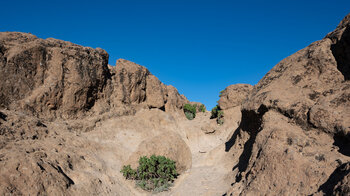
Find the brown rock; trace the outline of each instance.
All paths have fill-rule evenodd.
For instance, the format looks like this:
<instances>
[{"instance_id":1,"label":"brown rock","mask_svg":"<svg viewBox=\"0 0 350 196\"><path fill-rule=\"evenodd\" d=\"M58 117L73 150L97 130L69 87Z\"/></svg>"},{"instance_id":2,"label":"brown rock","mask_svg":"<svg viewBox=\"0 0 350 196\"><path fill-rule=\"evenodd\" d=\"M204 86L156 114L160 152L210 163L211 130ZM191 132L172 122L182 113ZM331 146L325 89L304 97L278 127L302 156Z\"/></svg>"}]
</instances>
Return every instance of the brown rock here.
<instances>
[{"instance_id":1,"label":"brown rock","mask_svg":"<svg viewBox=\"0 0 350 196\"><path fill-rule=\"evenodd\" d=\"M168 87L163 84L144 67L123 59L118 60L116 67L108 66L108 55L103 49L94 49L50 38L45 40L39 39L30 34L6 32L0 34L0 76L3 80L0 84L0 108L16 108L23 109L34 115L52 119L58 117L66 118L82 116L92 108L99 113L110 111L110 108L139 104L152 108L159 108L165 111L165 104L170 111L179 110L187 100L178 94L177 90L173 87Z\"/></svg>"},{"instance_id":2,"label":"brown rock","mask_svg":"<svg viewBox=\"0 0 350 196\"><path fill-rule=\"evenodd\" d=\"M255 86L242 105L242 119L239 127L227 143L230 144L226 150L235 151L229 146L235 146L235 143L244 143L244 147L234 168L236 178L231 189L228 193L244 195L305 195L329 193L321 188L332 177L332 173L338 166L338 159L349 161L350 121L350 84L348 79L349 75L348 69L350 64L349 52L350 48L349 36L350 28L350 14L340 24L335 31L329 34L323 39L314 43L283 60L267 73L261 81ZM339 186L346 194L348 184L344 181L344 187Z\"/></svg>"},{"instance_id":3,"label":"brown rock","mask_svg":"<svg viewBox=\"0 0 350 196\"><path fill-rule=\"evenodd\" d=\"M249 93L253 88L253 86L248 84L234 84L236 85L231 85L227 87L222 91L220 93L220 98L218 102L219 107L224 110L228 109L233 107L240 106L242 103L247 97Z\"/></svg>"},{"instance_id":4,"label":"brown rock","mask_svg":"<svg viewBox=\"0 0 350 196\"><path fill-rule=\"evenodd\" d=\"M183 115L182 106L189 101L173 87L164 85L144 67L122 59L118 60L115 67L108 65L108 54L103 50L79 46L71 43L53 39L41 40L30 34L5 32L0 34L0 116L0 195L110 195L116 193L122 195L134 195L137 191L123 183L120 171L122 164L132 154L140 156L150 152L168 156L177 161L177 166L181 172L190 168L192 157L187 145L176 131L177 127L174 118L168 113L158 110L148 110L154 108ZM130 152L134 145L138 152ZM132 133L140 137L127 134Z\"/></svg>"},{"instance_id":5,"label":"brown rock","mask_svg":"<svg viewBox=\"0 0 350 196\"><path fill-rule=\"evenodd\" d=\"M100 49L92 49L53 39L41 40L30 34L18 33L0 33L0 86L0 107L5 109L0 109L0 195L31 195L146 195L125 179L119 171L126 162L135 165L140 156L156 154L167 156L175 160L181 173L169 195L221 195L231 186L227 193L234 195L349 195L350 130L349 121L350 117L349 44L350 14L340 24L334 32L330 33L322 40L314 43L277 64L253 89L248 85L233 85L224 90L218 105L225 110L225 123L221 126L213 124L216 120L209 120L210 112L200 113L191 121L184 118L181 110L184 104L190 102L173 87L164 85L144 67L122 59L118 60L115 67L107 65L108 54Z\"/></svg>"},{"instance_id":6,"label":"brown rock","mask_svg":"<svg viewBox=\"0 0 350 196\"><path fill-rule=\"evenodd\" d=\"M103 49L95 49L79 46L71 43L53 39L41 40L30 34L5 32L7 33L0 33L0 76L3 80L0 84L0 106L3 108L15 108L19 106L29 112L38 116L49 117L53 117L57 116L68 117L89 109L93 106L98 96L98 92L102 91L108 78L109 71L107 67L108 55Z\"/></svg>"},{"instance_id":7,"label":"brown rock","mask_svg":"<svg viewBox=\"0 0 350 196\"><path fill-rule=\"evenodd\" d=\"M212 120L209 123L205 124L201 127L201 130L206 134L210 134L215 133L218 128L218 125L216 121Z\"/></svg>"},{"instance_id":8,"label":"brown rock","mask_svg":"<svg viewBox=\"0 0 350 196\"><path fill-rule=\"evenodd\" d=\"M350 193L350 163L348 162L341 165L337 168L334 171L330 176L326 182L320 187L319 192L321 194L323 193L327 195L349 195Z\"/></svg>"},{"instance_id":9,"label":"brown rock","mask_svg":"<svg viewBox=\"0 0 350 196\"><path fill-rule=\"evenodd\" d=\"M174 111L181 110L185 102L188 102L187 99L179 94L175 87L171 86L167 86L162 83L144 67L129 61L122 59L118 59L115 67L110 66L111 75L111 80L107 81L107 85L102 94L104 98L99 101L101 105L106 105L103 107L119 107L125 105L139 105L148 108L158 108L164 111Z\"/></svg>"},{"instance_id":10,"label":"brown rock","mask_svg":"<svg viewBox=\"0 0 350 196\"><path fill-rule=\"evenodd\" d=\"M183 95L180 95L177 90L176 88L171 85L167 86L166 85L167 91L167 95L166 99L165 110L170 112L172 111L176 111L183 108L183 105L188 102L187 98Z\"/></svg>"}]
</instances>

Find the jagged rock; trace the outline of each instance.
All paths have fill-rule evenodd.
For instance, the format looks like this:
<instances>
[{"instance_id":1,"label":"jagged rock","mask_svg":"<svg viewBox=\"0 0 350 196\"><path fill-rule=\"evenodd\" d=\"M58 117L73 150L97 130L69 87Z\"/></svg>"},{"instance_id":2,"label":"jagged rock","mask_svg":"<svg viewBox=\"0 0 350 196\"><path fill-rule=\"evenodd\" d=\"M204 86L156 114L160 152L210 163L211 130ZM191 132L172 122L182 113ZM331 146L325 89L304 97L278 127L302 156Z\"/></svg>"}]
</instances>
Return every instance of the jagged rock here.
<instances>
[{"instance_id":1,"label":"jagged rock","mask_svg":"<svg viewBox=\"0 0 350 196\"><path fill-rule=\"evenodd\" d=\"M171 86L167 86L162 83L144 67L135 63L122 59L118 59L115 67L111 66L109 67L111 72L111 80L108 81L103 93L104 100L103 98L100 102L105 105L115 107L125 105L140 105L149 108L158 108L168 112L181 110L185 102L188 102L187 99L179 94L175 87Z\"/></svg>"},{"instance_id":2,"label":"jagged rock","mask_svg":"<svg viewBox=\"0 0 350 196\"><path fill-rule=\"evenodd\" d=\"M172 111L176 111L183 108L183 105L188 102L187 98L183 95L180 95L176 88L174 86L170 85L168 85L167 87L166 85L167 91L166 102L165 106L165 110L170 112Z\"/></svg>"},{"instance_id":3,"label":"jagged rock","mask_svg":"<svg viewBox=\"0 0 350 196\"><path fill-rule=\"evenodd\" d=\"M38 38L31 34L10 32L0 33L0 76L3 80L0 84L0 108L18 108L37 116L53 119L59 117L67 119L73 117L80 117L88 111L95 111L102 113L110 110L114 107L136 104L144 105L150 108L158 108L171 111L179 110L187 100L184 96L180 96L174 87L164 85L144 67L123 59L118 60L116 67L108 66L108 54L102 49L94 49L50 38L45 40Z\"/></svg>"},{"instance_id":4,"label":"jagged rock","mask_svg":"<svg viewBox=\"0 0 350 196\"><path fill-rule=\"evenodd\" d=\"M338 166L338 160L349 161L350 127L350 83L348 79L350 60L349 56L350 44L349 40L350 24L350 14L340 24L335 31L329 34L323 39L314 43L283 60L265 75L249 94L248 98L242 104L242 117L240 125L227 144L229 150L238 143L243 143L244 147L234 168L236 179L232 184L232 189L228 192L237 195L308 195L317 193L320 189L319 194L325 193L321 187L328 180L332 173Z\"/></svg>"},{"instance_id":5,"label":"jagged rock","mask_svg":"<svg viewBox=\"0 0 350 196\"><path fill-rule=\"evenodd\" d=\"M144 67L120 58L115 66L108 65L108 55L103 49L93 49L54 39L40 39L31 34L10 32L0 33L0 121L0 195L14 194L19 195L105 195L115 194L134 195L136 194L124 184L120 184L122 177L120 173L121 164L133 154L137 158L150 152L169 156L176 161L180 173L191 168L191 152L179 133L173 115L183 115L182 106L189 101L184 96L179 94L175 87L164 85ZM135 147L138 151L132 153L129 149ZM133 136L125 140L131 132Z\"/></svg>"},{"instance_id":6,"label":"jagged rock","mask_svg":"<svg viewBox=\"0 0 350 196\"><path fill-rule=\"evenodd\" d=\"M349 22L348 24L349 17L346 17L337 28L334 32L329 34L324 39L315 42L306 48L299 51L283 60L264 76L264 77L254 88L248 99L243 105L243 109L257 111L263 104L266 108L280 111L280 113L293 119L300 125L304 127L314 126L332 134L341 134L346 135L349 133L350 121L350 111L345 108L350 108L350 85L347 79L349 73L346 71L349 66L349 62L350 58L348 57L350 45L348 38L350 34ZM337 49L339 46L344 53L338 55Z\"/></svg>"},{"instance_id":7,"label":"jagged rock","mask_svg":"<svg viewBox=\"0 0 350 196\"><path fill-rule=\"evenodd\" d=\"M15 108L19 107L26 110L34 115L46 117L53 117L57 116L68 117L89 109L93 106L98 96L98 92L102 91L109 76L107 65L108 61L108 55L103 49L94 49L50 38L45 40L39 39L35 36L30 34L10 32L0 33L0 76L2 80L0 84L0 106L3 108Z\"/></svg>"},{"instance_id":8,"label":"jagged rock","mask_svg":"<svg viewBox=\"0 0 350 196\"><path fill-rule=\"evenodd\" d=\"M240 106L242 103L247 97L250 91L252 90L253 86L248 84L234 84L236 85L231 85L225 88L220 94L220 98L218 102L219 107L224 110L228 109L233 107Z\"/></svg>"},{"instance_id":9,"label":"jagged rock","mask_svg":"<svg viewBox=\"0 0 350 196\"><path fill-rule=\"evenodd\" d=\"M344 195L349 195L350 193L350 162L348 162L341 165L337 168L334 171L330 176L328 180L322 185L320 186L319 191L317 194L321 195L322 193L328 195L335 195L339 196Z\"/></svg>"}]
</instances>

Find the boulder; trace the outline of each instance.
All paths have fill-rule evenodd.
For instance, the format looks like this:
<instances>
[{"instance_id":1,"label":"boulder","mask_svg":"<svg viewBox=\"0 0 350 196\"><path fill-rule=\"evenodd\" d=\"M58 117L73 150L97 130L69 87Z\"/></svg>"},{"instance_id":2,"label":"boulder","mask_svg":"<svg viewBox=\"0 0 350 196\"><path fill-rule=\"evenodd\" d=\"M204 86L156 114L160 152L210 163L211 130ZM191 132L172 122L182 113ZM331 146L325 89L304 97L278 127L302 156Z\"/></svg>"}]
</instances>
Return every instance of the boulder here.
<instances>
[{"instance_id":1,"label":"boulder","mask_svg":"<svg viewBox=\"0 0 350 196\"><path fill-rule=\"evenodd\" d=\"M227 87L222 91L220 93L220 98L218 102L219 107L224 110L238 106L240 106L242 103L247 97L250 92L253 88L253 86L248 84L234 84L236 85L231 85Z\"/></svg>"}]
</instances>

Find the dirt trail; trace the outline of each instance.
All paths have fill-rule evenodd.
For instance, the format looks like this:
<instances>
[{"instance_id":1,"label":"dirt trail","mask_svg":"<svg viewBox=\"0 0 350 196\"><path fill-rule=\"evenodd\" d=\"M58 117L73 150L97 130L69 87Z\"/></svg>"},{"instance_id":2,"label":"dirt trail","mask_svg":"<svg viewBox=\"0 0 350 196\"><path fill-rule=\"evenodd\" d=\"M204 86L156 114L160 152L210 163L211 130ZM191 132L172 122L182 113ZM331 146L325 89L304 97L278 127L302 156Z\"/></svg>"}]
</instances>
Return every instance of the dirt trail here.
<instances>
[{"instance_id":1,"label":"dirt trail","mask_svg":"<svg viewBox=\"0 0 350 196\"><path fill-rule=\"evenodd\" d=\"M170 156L185 156L187 147L188 151L189 164L187 169L176 179L174 184L169 191L159 193L156 195L221 195L229 188L232 175L230 175L232 170L232 156L225 151L225 143L237 127L240 115L238 115L221 126L215 124L215 119L210 119L210 112L202 113L198 113L194 120L188 120L183 117L174 116L163 112L159 110L148 110L138 112L135 116L128 116L106 120L100 124L92 131L81 135L95 148L98 153L95 156L99 157L93 162L100 162L103 166L99 172L105 175L104 179L109 179L111 185L110 190L121 195L153 195L153 193L144 191L134 185L134 181L126 180L119 171L122 165L135 163L134 157L138 157L147 153L150 149L143 150L143 143L150 143L150 146L156 146L157 148L154 153L158 153L165 149L170 152L164 152ZM167 146L172 145L166 141L169 135L161 136L165 133L175 133L183 143L183 145L178 144L179 141L169 142L177 144L174 148ZM201 128L210 123L214 124L215 133L206 134ZM160 142L154 142L154 138L162 136Z\"/></svg>"},{"instance_id":2,"label":"dirt trail","mask_svg":"<svg viewBox=\"0 0 350 196\"><path fill-rule=\"evenodd\" d=\"M232 161L228 160L232 157L225 151L225 143L230 135L236 127L230 127L228 130L226 126L217 126L215 132L210 134L205 134L200 128L209 123L210 116L210 112L205 113L199 113L194 120L190 121L186 119L183 120L178 123L180 130L184 131L186 138L184 138L192 153L192 167L185 173L180 176L176 181L170 192L161 193L160 195L222 195L226 189L230 186L227 182L232 175L229 175L232 168ZM238 124L234 122L230 122L230 124Z\"/></svg>"}]
</instances>

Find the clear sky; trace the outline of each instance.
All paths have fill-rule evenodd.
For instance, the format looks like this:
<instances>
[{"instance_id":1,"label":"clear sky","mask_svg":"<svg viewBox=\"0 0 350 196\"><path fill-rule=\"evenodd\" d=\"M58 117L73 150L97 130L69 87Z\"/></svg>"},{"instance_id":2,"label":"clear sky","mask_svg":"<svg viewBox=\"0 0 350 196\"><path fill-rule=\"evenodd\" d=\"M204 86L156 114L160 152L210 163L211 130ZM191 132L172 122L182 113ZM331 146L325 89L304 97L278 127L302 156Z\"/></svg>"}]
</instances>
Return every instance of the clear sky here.
<instances>
[{"instance_id":1,"label":"clear sky","mask_svg":"<svg viewBox=\"0 0 350 196\"><path fill-rule=\"evenodd\" d=\"M188 0L163 0L155 1L151 0L95 1L81 0L39 1L31 1L3 0L0 6L0 31L12 31L29 32L41 38L52 37L95 48L99 47L105 49L110 55L109 64L114 65L117 58L123 58L145 66L164 83L173 85L190 100L202 102L210 109L215 106L218 99L219 92L229 85L239 83L248 83L254 85L276 64L284 58L305 47L314 41L322 39L327 33L333 30L344 16L350 12L350 0L324 0L256 1Z\"/></svg>"}]
</instances>

